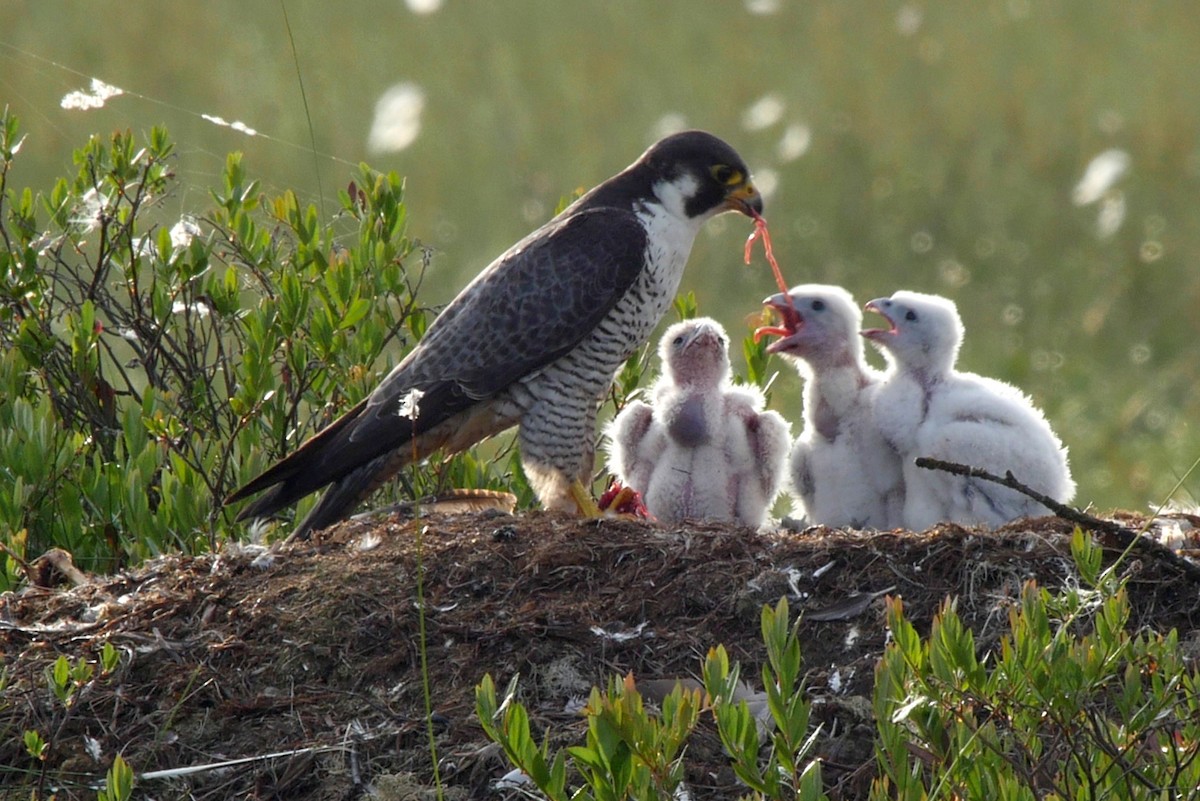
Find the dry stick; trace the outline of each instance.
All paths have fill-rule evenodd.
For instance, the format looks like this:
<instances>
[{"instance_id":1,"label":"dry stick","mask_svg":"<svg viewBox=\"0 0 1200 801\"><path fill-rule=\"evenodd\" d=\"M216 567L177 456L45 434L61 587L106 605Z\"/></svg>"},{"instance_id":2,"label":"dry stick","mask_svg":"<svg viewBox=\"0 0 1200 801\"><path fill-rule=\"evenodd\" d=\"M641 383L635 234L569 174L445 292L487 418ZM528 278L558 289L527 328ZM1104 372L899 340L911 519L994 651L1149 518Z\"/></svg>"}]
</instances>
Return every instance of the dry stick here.
<instances>
[{"instance_id":1,"label":"dry stick","mask_svg":"<svg viewBox=\"0 0 1200 801\"><path fill-rule=\"evenodd\" d=\"M1166 562L1196 581L1200 581L1200 568L1159 543L1142 536L1138 532L1112 521L1104 520L1077 510L1031 488L1017 480L1010 471L1000 477L981 469L962 464L925 457L918 457L914 463L919 467L989 481L1014 490L1038 502L1059 517L1082 526L1111 535L1122 550L1139 549L1145 554Z\"/></svg>"}]
</instances>

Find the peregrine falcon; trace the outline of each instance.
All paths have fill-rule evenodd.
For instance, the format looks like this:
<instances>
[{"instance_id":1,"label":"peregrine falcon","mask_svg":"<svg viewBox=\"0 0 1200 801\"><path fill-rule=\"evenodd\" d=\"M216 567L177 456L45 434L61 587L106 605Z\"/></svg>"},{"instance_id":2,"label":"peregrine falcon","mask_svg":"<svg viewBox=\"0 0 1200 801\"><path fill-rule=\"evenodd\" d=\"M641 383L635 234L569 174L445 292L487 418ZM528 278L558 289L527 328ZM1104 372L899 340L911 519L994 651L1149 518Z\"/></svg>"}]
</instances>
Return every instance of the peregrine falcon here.
<instances>
[{"instance_id":1,"label":"peregrine falcon","mask_svg":"<svg viewBox=\"0 0 1200 801\"><path fill-rule=\"evenodd\" d=\"M629 167L599 185L498 257L446 306L417 345L368 397L225 500L226 504L269 490L242 510L237 519L263 518L322 488L325 494L292 534L298 538L346 518L358 503L403 467L436 451L454 453L517 424L523 468L543 506L599 515L583 483L591 473L594 455L595 420L599 402L623 362L647 339L676 294L694 239L704 222L727 210L754 216L762 211L762 199L742 158L723 140L702 131L688 131L660 139Z\"/></svg>"},{"instance_id":2,"label":"peregrine falcon","mask_svg":"<svg viewBox=\"0 0 1200 801\"><path fill-rule=\"evenodd\" d=\"M878 392L883 374L866 364L860 329L863 315L850 293L838 286L806 284L768 298L763 303L777 311L784 324L761 329L755 335L771 334L783 337L769 345L766 351L788 358L804 378L804 429L791 448L789 476L801 506L793 515L804 518L809 525L886 529L902 526L903 488L899 455L885 443L874 418L874 395Z\"/></svg>"},{"instance_id":3,"label":"peregrine falcon","mask_svg":"<svg viewBox=\"0 0 1200 801\"><path fill-rule=\"evenodd\" d=\"M674 524L686 519L736 523L760 527L781 486L790 435L788 425L777 412L763 410L764 398L756 388L729 386L728 339L722 326L708 318L697 318L672 325L661 338L659 353L664 372L653 388L653 406L640 401L631 402L617 416L608 430L611 439L610 468L623 484L640 492L648 510L662 523Z\"/></svg>"},{"instance_id":4,"label":"peregrine falcon","mask_svg":"<svg viewBox=\"0 0 1200 801\"><path fill-rule=\"evenodd\" d=\"M905 493L903 523L910 530L924 530L940 521L994 525L1042 512L1040 504L1011 489L976 479L915 467L914 460L921 456L965 464L1002 475L1007 471L1027 486L1066 504L1075 493L1065 449L1043 415L1023 392L1007 383L954 369L964 330L954 302L939 296L903 291L869 302L865 308L884 317L889 326L861 332L884 352L891 366L875 399L875 417L885 438L902 456Z\"/></svg>"}]
</instances>

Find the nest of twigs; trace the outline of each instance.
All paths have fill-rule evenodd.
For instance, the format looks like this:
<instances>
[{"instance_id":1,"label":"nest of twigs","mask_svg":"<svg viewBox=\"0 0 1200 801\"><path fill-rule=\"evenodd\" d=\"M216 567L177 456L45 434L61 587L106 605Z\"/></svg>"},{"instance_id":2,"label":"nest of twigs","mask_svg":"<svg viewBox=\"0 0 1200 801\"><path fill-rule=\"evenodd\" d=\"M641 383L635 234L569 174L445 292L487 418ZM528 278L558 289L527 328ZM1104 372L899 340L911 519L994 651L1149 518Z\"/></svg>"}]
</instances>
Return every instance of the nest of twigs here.
<instances>
[{"instance_id":1,"label":"nest of twigs","mask_svg":"<svg viewBox=\"0 0 1200 801\"><path fill-rule=\"evenodd\" d=\"M883 594L903 597L908 618L924 630L947 595L986 651L1006 628L1008 611L1027 580L1054 587L1074 572L1067 547L1074 524L1054 517L1028 521L991 532L948 526L918 534L811 530L765 534L719 526L668 528L622 520L583 521L547 513L486 515L344 523L317 540L265 553L243 548L203 557L167 557L116 577L97 577L70 589L33 588L0 597L0 633L9 681L0 698L2 785L94 799L94 787L117 752L135 767L142 789L157 798L223 799L233 797L309 799L425 797L434 779L424 712L417 583L423 577L428 671L441 779L449 797L496 797L490 783L508 770L473 718L473 688L486 672L502 686L516 672L535 727L561 745L581 743L585 725L569 705L593 685L631 671L641 680L695 675L708 648L722 643L752 680L765 657L759 629L760 607L785 595L800 615L807 685L824 728L820 748L832 797L862 798L875 771L870 699L875 664L885 644ZM1135 626L1191 631L1197 625L1197 583L1191 573L1148 552L1126 561ZM736 781L707 721L688 750L689 784L695 799L736 796ZM87 682L66 706L49 691L44 671L60 654L94 661L106 641L122 653L118 669ZM22 745L22 732L33 729L51 743L44 762L32 761Z\"/></svg>"}]
</instances>

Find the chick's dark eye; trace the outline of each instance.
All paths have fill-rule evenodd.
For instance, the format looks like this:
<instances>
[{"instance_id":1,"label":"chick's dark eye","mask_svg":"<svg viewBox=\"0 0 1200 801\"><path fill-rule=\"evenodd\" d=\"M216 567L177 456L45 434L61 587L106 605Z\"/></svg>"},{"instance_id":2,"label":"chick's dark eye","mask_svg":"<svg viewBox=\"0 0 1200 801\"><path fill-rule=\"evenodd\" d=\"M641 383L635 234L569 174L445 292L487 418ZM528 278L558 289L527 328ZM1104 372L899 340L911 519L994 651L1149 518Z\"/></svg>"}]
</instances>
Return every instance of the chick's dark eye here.
<instances>
[{"instance_id":1,"label":"chick's dark eye","mask_svg":"<svg viewBox=\"0 0 1200 801\"><path fill-rule=\"evenodd\" d=\"M826 305L822 300L814 300L811 305L811 308L815 311L820 311L825 309Z\"/></svg>"},{"instance_id":2,"label":"chick's dark eye","mask_svg":"<svg viewBox=\"0 0 1200 801\"><path fill-rule=\"evenodd\" d=\"M905 313L905 319L909 321L917 321L918 317L915 311L910 310Z\"/></svg>"},{"instance_id":3,"label":"chick's dark eye","mask_svg":"<svg viewBox=\"0 0 1200 801\"><path fill-rule=\"evenodd\" d=\"M685 338L681 335L674 338L674 339L672 344L676 346L682 345Z\"/></svg>"}]
</instances>

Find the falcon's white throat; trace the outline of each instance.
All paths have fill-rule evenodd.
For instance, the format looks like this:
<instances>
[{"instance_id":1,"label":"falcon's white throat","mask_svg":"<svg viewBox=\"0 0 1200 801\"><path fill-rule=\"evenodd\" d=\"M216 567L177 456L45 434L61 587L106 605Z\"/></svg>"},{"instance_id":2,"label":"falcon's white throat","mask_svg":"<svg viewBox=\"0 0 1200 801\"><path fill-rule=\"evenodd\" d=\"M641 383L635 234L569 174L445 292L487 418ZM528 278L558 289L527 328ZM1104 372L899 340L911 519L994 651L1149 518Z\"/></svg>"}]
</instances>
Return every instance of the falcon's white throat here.
<instances>
[{"instance_id":1,"label":"falcon's white throat","mask_svg":"<svg viewBox=\"0 0 1200 801\"><path fill-rule=\"evenodd\" d=\"M654 195L660 200L663 207L666 211L682 220L692 221L687 212L687 204L696 194L701 186L699 181L692 173L684 173L672 180L656 182L653 186ZM723 209L716 207L708 214L702 215L694 221L697 229L707 219Z\"/></svg>"},{"instance_id":2,"label":"falcon's white throat","mask_svg":"<svg viewBox=\"0 0 1200 801\"><path fill-rule=\"evenodd\" d=\"M617 306L630 302L647 305L639 314L642 320L652 322L639 333L646 337L654 329L677 293L695 238L704 222L703 218L688 218L682 210L683 197L679 196L662 203L645 202L637 204L636 213L647 231L646 267L633 288ZM678 208L672 208L678 202Z\"/></svg>"}]
</instances>

